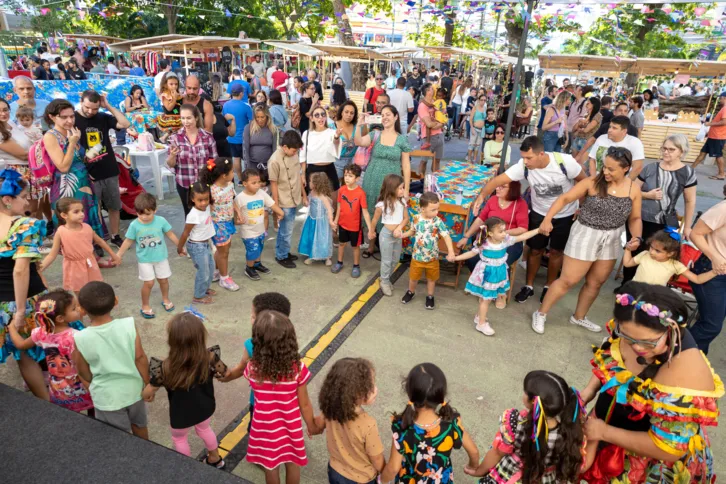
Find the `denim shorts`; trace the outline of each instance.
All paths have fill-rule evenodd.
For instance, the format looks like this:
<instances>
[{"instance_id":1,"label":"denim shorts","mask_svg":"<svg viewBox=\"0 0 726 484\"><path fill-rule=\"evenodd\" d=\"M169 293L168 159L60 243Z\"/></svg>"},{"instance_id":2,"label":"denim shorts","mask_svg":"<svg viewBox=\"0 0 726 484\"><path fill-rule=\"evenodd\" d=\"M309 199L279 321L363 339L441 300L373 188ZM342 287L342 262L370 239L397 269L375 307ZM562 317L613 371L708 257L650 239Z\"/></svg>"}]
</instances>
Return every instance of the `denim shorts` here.
<instances>
[{"instance_id":1,"label":"denim shorts","mask_svg":"<svg viewBox=\"0 0 726 484\"><path fill-rule=\"evenodd\" d=\"M242 239L244 243L246 251L246 261L254 261L260 258L264 247L265 234L259 235L261 236L250 238L244 238Z\"/></svg>"},{"instance_id":2,"label":"denim shorts","mask_svg":"<svg viewBox=\"0 0 726 484\"><path fill-rule=\"evenodd\" d=\"M236 234L236 230L233 220L228 220L230 221L214 222L213 223L215 231L215 236L213 236L212 240L215 246L223 246L229 244L231 240L232 235Z\"/></svg>"}]
</instances>

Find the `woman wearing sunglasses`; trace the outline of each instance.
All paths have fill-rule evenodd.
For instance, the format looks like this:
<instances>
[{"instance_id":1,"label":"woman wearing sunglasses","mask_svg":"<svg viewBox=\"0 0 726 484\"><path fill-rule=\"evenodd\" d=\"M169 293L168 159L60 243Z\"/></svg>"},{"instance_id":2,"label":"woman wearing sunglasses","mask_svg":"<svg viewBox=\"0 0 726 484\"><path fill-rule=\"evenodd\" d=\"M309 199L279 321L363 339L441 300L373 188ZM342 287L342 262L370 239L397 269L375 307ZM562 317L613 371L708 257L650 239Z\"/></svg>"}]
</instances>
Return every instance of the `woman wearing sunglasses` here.
<instances>
[{"instance_id":1,"label":"woman wearing sunglasses","mask_svg":"<svg viewBox=\"0 0 726 484\"><path fill-rule=\"evenodd\" d=\"M666 484L708 482L715 480L713 458L705 426L716 426L719 412L716 400L724 395L724 384L711 368L707 359L699 350L693 337L683 324L688 319L688 310L681 297L666 287L634 282L628 282L616 297L613 319L607 324L612 336L597 350L592 360L593 376L581 396L586 404L596 398L595 411L584 427L588 442L599 441L594 463L581 478L588 482L629 482L633 484L657 482Z\"/></svg>"},{"instance_id":2,"label":"woman wearing sunglasses","mask_svg":"<svg viewBox=\"0 0 726 484\"><path fill-rule=\"evenodd\" d=\"M540 233L549 234L553 228L552 220L558 212L571 203L584 198L578 217L572 226L564 253L564 261L560 277L550 286L543 299L539 310L532 314L532 329L539 334L543 334L548 312L570 289L585 278L585 283L580 291L576 308L569 322L594 332L600 332L602 328L587 318L587 313L600 292L601 287L611 274L617 260L622 254L621 238L627 224L633 237L628 243L628 248L635 251L642 242L641 203L641 189L628 176L632 163L632 155L628 149L620 147L609 147L602 169L597 176L584 179L567 192L557 198L540 225Z\"/></svg>"},{"instance_id":3,"label":"woman wearing sunglasses","mask_svg":"<svg viewBox=\"0 0 726 484\"><path fill-rule=\"evenodd\" d=\"M469 123L471 127L471 132L469 140L467 159L472 163L476 163L483 140L484 136L484 129L487 113L486 95L482 93L479 96L476 103L471 109L469 117Z\"/></svg>"},{"instance_id":4,"label":"woman wearing sunglasses","mask_svg":"<svg viewBox=\"0 0 726 484\"><path fill-rule=\"evenodd\" d=\"M340 185L335 166L335 162L339 155L340 138L343 130L329 128L328 118L326 109L321 106L317 106L312 110L310 118L311 122L310 129L302 133L303 147L300 151L300 161L302 165L302 173L305 180L306 190L309 194L309 180L313 173L320 172L325 173L329 180L333 191L332 200L337 199L337 191Z\"/></svg>"},{"instance_id":5,"label":"woman wearing sunglasses","mask_svg":"<svg viewBox=\"0 0 726 484\"><path fill-rule=\"evenodd\" d=\"M505 133L504 127L500 125L495 128L493 140L489 140L484 144L483 155L483 163L492 165L498 167L502 159L503 142ZM506 156L504 156L505 162L505 168L508 166L511 158L511 146L507 146Z\"/></svg>"}]
</instances>

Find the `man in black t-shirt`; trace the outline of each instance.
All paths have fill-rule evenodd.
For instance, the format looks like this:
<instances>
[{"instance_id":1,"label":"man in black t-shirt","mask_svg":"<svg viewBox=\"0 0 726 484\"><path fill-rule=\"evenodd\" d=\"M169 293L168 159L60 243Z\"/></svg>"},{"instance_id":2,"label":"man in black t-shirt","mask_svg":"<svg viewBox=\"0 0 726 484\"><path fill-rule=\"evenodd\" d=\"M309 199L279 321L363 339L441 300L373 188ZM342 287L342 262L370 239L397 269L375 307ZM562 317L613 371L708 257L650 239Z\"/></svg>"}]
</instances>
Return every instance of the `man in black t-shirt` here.
<instances>
[{"instance_id":1,"label":"man in black t-shirt","mask_svg":"<svg viewBox=\"0 0 726 484\"><path fill-rule=\"evenodd\" d=\"M119 232L121 203L118 178L119 170L109 136L109 130L113 129L117 131L131 126L129 120L117 109L109 105L105 96L93 90L87 90L82 93L80 110L76 112L75 125L81 132L80 144L86 151L86 165L94 186L94 192L98 200L104 204L109 214L109 221L110 241L120 248L123 242ZM100 107L108 110L111 114L99 112Z\"/></svg>"},{"instance_id":2,"label":"man in black t-shirt","mask_svg":"<svg viewBox=\"0 0 726 484\"><path fill-rule=\"evenodd\" d=\"M405 91L412 87L414 87L420 91L422 84L423 86L424 81L423 77L419 75L419 71L418 67L414 66L412 70L412 73L411 77L407 79L405 87Z\"/></svg>"},{"instance_id":3,"label":"man in black t-shirt","mask_svg":"<svg viewBox=\"0 0 726 484\"><path fill-rule=\"evenodd\" d=\"M445 89L449 93L451 93L453 88L453 80L449 75L449 71L450 70L446 69L443 71L443 75L441 78L439 82L439 87Z\"/></svg>"},{"instance_id":4,"label":"man in black t-shirt","mask_svg":"<svg viewBox=\"0 0 726 484\"><path fill-rule=\"evenodd\" d=\"M534 76L534 73L531 66L529 69L524 75L524 81L525 89L529 90L532 88Z\"/></svg>"},{"instance_id":5,"label":"man in black t-shirt","mask_svg":"<svg viewBox=\"0 0 726 484\"><path fill-rule=\"evenodd\" d=\"M85 72L81 69L77 62L75 58L71 58L68 62L68 66L67 73L71 80L85 80L86 78Z\"/></svg>"}]
</instances>

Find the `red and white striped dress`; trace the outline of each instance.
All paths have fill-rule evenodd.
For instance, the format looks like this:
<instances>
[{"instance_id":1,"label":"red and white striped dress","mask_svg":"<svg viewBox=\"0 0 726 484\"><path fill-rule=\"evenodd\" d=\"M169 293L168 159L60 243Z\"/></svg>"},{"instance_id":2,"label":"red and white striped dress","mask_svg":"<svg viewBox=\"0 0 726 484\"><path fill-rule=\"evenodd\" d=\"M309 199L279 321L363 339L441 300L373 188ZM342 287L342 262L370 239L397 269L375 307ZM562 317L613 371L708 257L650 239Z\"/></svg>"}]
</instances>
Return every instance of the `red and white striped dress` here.
<instances>
[{"instance_id":1,"label":"red and white striped dress","mask_svg":"<svg viewBox=\"0 0 726 484\"><path fill-rule=\"evenodd\" d=\"M268 469L273 469L284 463L290 462L300 466L305 466L307 461L301 415L297 393L298 387L306 384L311 375L304 363L300 362L297 374L291 380L274 382L266 380L256 380L251 363L245 368L244 377L248 380L255 395L255 400L246 458L248 462L261 465Z\"/></svg>"}]
</instances>

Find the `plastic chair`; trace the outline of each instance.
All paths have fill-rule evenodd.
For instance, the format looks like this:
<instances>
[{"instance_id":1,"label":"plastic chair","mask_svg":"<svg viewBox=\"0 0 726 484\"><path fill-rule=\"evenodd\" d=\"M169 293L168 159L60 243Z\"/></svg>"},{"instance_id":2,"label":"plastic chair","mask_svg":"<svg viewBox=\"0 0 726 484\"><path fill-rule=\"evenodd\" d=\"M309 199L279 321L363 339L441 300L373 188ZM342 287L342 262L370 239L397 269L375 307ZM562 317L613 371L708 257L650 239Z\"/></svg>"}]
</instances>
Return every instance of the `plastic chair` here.
<instances>
[{"instance_id":1,"label":"plastic chair","mask_svg":"<svg viewBox=\"0 0 726 484\"><path fill-rule=\"evenodd\" d=\"M511 302L511 299L514 287L514 281L516 274L517 267L522 257L513 262L509 267L510 274L509 275L510 288L507 294L507 303Z\"/></svg>"}]
</instances>

